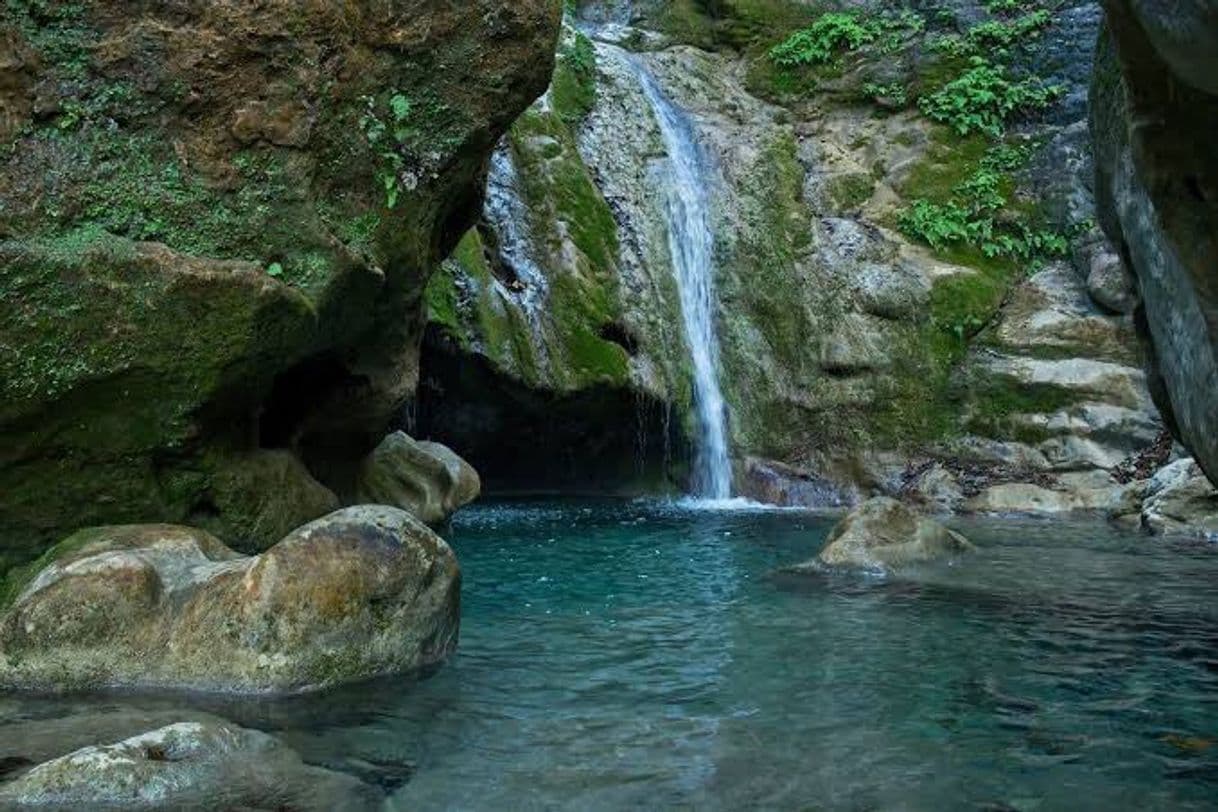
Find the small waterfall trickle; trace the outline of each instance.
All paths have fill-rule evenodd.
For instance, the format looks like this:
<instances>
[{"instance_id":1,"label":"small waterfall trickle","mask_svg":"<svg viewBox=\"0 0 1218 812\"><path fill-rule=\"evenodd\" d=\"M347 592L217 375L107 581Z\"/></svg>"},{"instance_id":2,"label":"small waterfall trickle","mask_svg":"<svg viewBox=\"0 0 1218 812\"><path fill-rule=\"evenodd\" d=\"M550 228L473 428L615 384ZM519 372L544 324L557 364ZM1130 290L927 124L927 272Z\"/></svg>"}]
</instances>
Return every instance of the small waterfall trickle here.
<instances>
[{"instance_id":1,"label":"small waterfall trickle","mask_svg":"<svg viewBox=\"0 0 1218 812\"><path fill-rule=\"evenodd\" d=\"M719 379L719 349L716 325L717 302L714 279L714 247L707 180L711 171L688 116L667 98L643 63L629 55L625 58L656 115L669 159L665 189L665 210L671 259L679 291L685 340L692 361L697 438L693 487L695 496L713 501L731 497L731 464L729 460L724 401Z\"/></svg>"}]
</instances>

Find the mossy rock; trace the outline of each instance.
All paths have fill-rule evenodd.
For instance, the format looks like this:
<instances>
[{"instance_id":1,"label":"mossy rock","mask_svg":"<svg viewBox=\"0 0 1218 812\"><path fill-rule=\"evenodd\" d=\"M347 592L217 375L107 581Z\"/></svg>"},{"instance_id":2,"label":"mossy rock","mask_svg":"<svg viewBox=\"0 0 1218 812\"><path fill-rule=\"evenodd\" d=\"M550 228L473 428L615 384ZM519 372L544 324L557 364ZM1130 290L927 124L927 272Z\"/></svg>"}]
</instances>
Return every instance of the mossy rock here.
<instances>
[{"instance_id":1,"label":"mossy rock","mask_svg":"<svg viewBox=\"0 0 1218 812\"><path fill-rule=\"evenodd\" d=\"M477 216L486 158L512 120L543 91L549 79L560 16L558 0L524 0L494 11L439 2L305 6L285 0L259 4L198 4L172 9L125 2L13 2L7 3L5 47L17 77L0 91L5 116L0 161L0 428L8 441L0 459L0 568L28 560L72 527L119 521L177 520L216 508L215 525L228 539L263 539L333 503L284 484L279 466L247 468L229 488L212 462L268 449L294 456L322 480L336 479L373 447L414 387L426 280ZM27 103L38 78L38 104Z\"/></svg>"}]
</instances>

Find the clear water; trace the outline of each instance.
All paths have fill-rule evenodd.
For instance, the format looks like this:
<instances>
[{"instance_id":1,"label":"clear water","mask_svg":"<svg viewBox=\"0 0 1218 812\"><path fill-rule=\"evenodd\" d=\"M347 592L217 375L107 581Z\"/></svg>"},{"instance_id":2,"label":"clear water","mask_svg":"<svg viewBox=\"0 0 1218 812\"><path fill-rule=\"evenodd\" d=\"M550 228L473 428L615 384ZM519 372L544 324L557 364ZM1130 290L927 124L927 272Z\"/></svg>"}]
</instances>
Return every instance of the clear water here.
<instances>
[{"instance_id":1,"label":"clear water","mask_svg":"<svg viewBox=\"0 0 1218 812\"><path fill-rule=\"evenodd\" d=\"M669 250L680 297L685 343L692 359L694 399L697 428L693 494L706 499L725 499L731 495L731 465L729 459L724 400L719 379L719 350L716 323L718 309L714 276L714 240L711 223L708 181L713 173L700 146L689 117L666 96L645 66L636 58L612 47L637 77L659 125L668 157L664 191Z\"/></svg>"},{"instance_id":2,"label":"clear water","mask_svg":"<svg viewBox=\"0 0 1218 812\"><path fill-rule=\"evenodd\" d=\"M373 765L410 778L386 802L394 810L646 809L991 810L1181 810L1218 808L1218 547L1160 542L1116 533L1102 524L986 523L960 525L982 549L953 567L932 567L900 581L845 576L795 581L770 576L776 568L810 558L822 544L833 519L792 512L711 511L638 503L532 502L483 506L461 514L449 535L465 569L462 639L455 660L423 683L386 682L288 702L196 704L279 734L315 763ZM0 702L0 743L6 714L53 713L68 702ZM103 700L164 709L184 699Z\"/></svg>"}]
</instances>

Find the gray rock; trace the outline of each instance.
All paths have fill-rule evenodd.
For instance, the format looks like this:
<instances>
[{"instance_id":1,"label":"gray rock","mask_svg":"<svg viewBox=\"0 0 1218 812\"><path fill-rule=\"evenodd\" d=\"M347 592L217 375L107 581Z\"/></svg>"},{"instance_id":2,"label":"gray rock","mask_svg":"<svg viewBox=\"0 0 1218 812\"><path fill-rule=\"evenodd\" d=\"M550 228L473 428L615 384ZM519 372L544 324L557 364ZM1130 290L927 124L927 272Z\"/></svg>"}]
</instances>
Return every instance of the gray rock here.
<instances>
[{"instance_id":1,"label":"gray rock","mask_svg":"<svg viewBox=\"0 0 1218 812\"><path fill-rule=\"evenodd\" d=\"M267 734L218 721L193 721L176 723L111 744L86 747L38 765L15 780L0 787L0 805L6 809L195 810L215 809L276 810L288 808L306 810L359 810L376 808L380 799L376 790L349 776L304 764L297 754Z\"/></svg>"},{"instance_id":2,"label":"gray rock","mask_svg":"<svg viewBox=\"0 0 1218 812\"><path fill-rule=\"evenodd\" d=\"M1181 79L1199 89L1213 95L1218 95L1218 2L1210 0L1131 0L1129 6L1158 55Z\"/></svg>"},{"instance_id":3,"label":"gray rock","mask_svg":"<svg viewBox=\"0 0 1218 812\"><path fill-rule=\"evenodd\" d=\"M822 571L825 567L868 570L886 572L926 562L946 559L973 551L974 547L966 538L891 498L878 497L864 503L849 514L834 528L825 547L815 560L790 568L792 572Z\"/></svg>"},{"instance_id":4,"label":"gray rock","mask_svg":"<svg viewBox=\"0 0 1218 812\"><path fill-rule=\"evenodd\" d=\"M455 647L459 622L460 571L453 553L443 541L405 511L389 507L357 507L338 511L297 530L260 556L241 557L201 530L168 526L129 526L84 530L60 544L22 590L0 623L0 687L52 691L107 687L154 687L240 693L284 693L309 691L351 681L426 668L441 663Z\"/></svg>"},{"instance_id":5,"label":"gray rock","mask_svg":"<svg viewBox=\"0 0 1218 812\"><path fill-rule=\"evenodd\" d=\"M388 505L408 511L426 524L436 524L445 521L459 508L475 500L481 491L480 479L473 467L446 446L432 442L419 442L400 430L386 437L365 462L360 473L356 499L362 503Z\"/></svg>"},{"instance_id":6,"label":"gray rock","mask_svg":"<svg viewBox=\"0 0 1218 812\"><path fill-rule=\"evenodd\" d=\"M1088 293L1094 301L1102 307L1114 313L1129 314L1137 308L1138 298L1134 285L1135 281L1118 256L1106 247L1093 252L1089 258L1087 280Z\"/></svg>"},{"instance_id":7,"label":"gray rock","mask_svg":"<svg viewBox=\"0 0 1218 812\"><path fill-rule=\"evenodd\" d=\"M1158 471L1147 485L1142 508L1142 525L1157 535L1181 535L1218 540L1218 492L1205 476L1194 460L1185 458L1171 463Z\"/></svg>"},{"instance_id":8,"label":"gray rock","mask_svg":"<svg viewBox=\"0 0 1218 812\"><path fill-rule=\"evenodd\" d=\"M1213 0L1170 3L1153 0L1113 0L1106 4L1108 30L1099 42L1092 94L1092 132L1096 149L1096 195L1100 223L1114 244L1120 245L1137 280L1146 313L1139 322L1148 345L1150 389L1176 435L1185 443L1213 482L1218 476L1218 327L1218 173L1218 158L1211 144L1218 125L1218 26Z\"/></svg>"},{"instance_id":9,"label":"gray rock","mask_svg":"<svg viewBox=\"0 0 1218 812\"><path fill-rule=\"evenodd\" d=\"M1137 510L1137 486L1120 484L1113 481L1102 484L1088 477L1082 481L1066 477L1056 481L1053 488L1026 482L1001 483L990 487L965 502L962 510L973 513L1004 515L1037 515L1048 516L1075 513L1096 513L1112 516L1126 515Z\"/></svg>"}]
</instances>

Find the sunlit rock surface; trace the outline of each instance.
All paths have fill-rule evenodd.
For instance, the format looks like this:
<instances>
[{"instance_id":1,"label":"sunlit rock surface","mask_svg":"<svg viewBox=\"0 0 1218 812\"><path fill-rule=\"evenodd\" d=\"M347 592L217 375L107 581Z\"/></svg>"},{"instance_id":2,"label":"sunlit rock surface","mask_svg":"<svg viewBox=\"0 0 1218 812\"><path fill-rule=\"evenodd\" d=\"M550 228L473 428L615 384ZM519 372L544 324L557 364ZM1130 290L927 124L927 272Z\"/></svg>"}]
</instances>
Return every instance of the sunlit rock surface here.
<instances>
[{"instance_id":1,"label":"sunlit rock surface","mask_svg":"<svg viewBox=\"0 0 1218 812\"><path fill-rule=\"evenodd\" d=\"M341 510L296 530L266 552L254 557L240 556L203 531L171 526L127 526L84 530L66 540L8 584L13 602L0 622L0 687L54 691L110 687L150 687L238 693L296 693L383 675L408 673L440 664L455 648L459 624L460 569L450 548L408 512L388 507L358 507Z\"/></svg>"},{"instance_id":2,"label":"sunlit rock surface","mask_svg":"<svg viewBox=\"0 0 1218 812\"><path fill-rule=\"evenodd\" d=\"M927 562L950 559L973 551L973 546L965 537L922 515L894 499L879 497L867 501L850 513L833 529L825 546L815 560L789 568L787 572L818 572L828 568L888 572Z\"/></svg>"},{"instance_id":3,"label":"sunlit rock surface","mask_svg":"<svg viewBox=\"0 0 1218 812\"><path fill-rule=\"evenodd\" d=\"M464 460L445 446L431 442L418 442L402 431L388 435L362 465L357 488L357 501L369 504L388 505L406 510L426 524L437 524L447 519L459 508L473 501L480 493L481 485L477 472Z\"/></svg>"}]
</instances>

